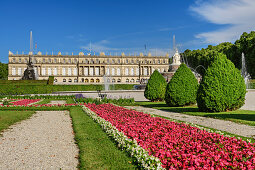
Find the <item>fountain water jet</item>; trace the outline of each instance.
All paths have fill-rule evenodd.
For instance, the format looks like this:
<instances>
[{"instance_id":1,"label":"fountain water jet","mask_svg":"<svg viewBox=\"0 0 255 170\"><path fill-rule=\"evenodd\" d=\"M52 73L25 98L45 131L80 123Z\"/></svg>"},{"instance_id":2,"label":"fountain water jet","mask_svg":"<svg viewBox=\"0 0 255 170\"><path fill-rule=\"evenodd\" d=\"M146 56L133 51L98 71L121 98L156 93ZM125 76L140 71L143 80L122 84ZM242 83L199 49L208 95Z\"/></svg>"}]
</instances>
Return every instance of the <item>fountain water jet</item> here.
<instances>
[{"instance_id":1,"label":"fountain water jet","mask_svg":"<svg viewBox=\"0 0 255 170\"><path fill-rule=\"evenodd\" d=\"M244 79L246 86L247 90L249 87L249 81L251 78L251 77L247 71L246 66L245 60L245 56L243 52L242 55L242 64L241 73Z\"/></svg>"}]
</instances>

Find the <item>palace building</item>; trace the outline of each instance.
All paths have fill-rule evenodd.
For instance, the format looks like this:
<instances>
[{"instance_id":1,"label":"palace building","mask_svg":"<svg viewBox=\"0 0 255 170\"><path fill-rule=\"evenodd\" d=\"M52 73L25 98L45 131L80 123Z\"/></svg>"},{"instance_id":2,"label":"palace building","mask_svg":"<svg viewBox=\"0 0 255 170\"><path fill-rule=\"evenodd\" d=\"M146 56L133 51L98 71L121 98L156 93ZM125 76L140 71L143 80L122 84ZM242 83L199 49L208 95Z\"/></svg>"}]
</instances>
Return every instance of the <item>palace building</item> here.
<instances>
[{"instance_id":1,"label":"palace building","mask_svg":"<svg viewBox=\"0 0 255 170\"><path fill-rule=\"evenodd\" d=\"M102 52L98 55L86 55L82 52L79 53L79 55L62 55L60 51L57 55L43 55L40 51L36 54L32 55L32 53L27 55L21 54L14 54L9 51L9 62L8 67L9 71L8 76L8 80L19 80L23 77L24 72L27 68L27 64L29 60L29 56L31 57L35 72L37 80L47 80L50 76L54 76L54 84L87 84L114 83L125 84L127 83L132 84L136 84L142 82L146 82L155 69L162 73L167 72L169 68L169 55L163 56L153 56L149 53L148 55L143 55L141 52L139 56L126 56L123 52L120 56L106 55Z\"/></svg>"}]
</instances>

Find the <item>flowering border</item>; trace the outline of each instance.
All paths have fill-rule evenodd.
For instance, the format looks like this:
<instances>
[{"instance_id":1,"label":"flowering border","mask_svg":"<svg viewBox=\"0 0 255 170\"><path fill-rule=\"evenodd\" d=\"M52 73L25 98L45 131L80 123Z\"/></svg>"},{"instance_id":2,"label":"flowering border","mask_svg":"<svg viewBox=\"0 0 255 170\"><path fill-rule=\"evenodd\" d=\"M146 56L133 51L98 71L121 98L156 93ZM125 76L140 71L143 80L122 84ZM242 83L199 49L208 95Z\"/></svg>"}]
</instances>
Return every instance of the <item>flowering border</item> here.
<instances>
[{"instance_id":1,"label":"flowering border","mask_svg":"<svg viewBox=\"0 0 255 170\"><path fill-rule=\"evenodd\" d=\"M159 158L149 155L147 151L140 146L138 145L136 140L132 140L130 139L121 132L109 122L102 118L85 106L82 106L84 112L90 116L93 120L100 124L100 125L107 134L111 137L118 143L118 147L122 149L122 150L126 150L131 156L135 158L139 165L145 169L158 169L156 170L165 169L161 166L162 164L159 159Z\"/></svg>"}]
</instances>

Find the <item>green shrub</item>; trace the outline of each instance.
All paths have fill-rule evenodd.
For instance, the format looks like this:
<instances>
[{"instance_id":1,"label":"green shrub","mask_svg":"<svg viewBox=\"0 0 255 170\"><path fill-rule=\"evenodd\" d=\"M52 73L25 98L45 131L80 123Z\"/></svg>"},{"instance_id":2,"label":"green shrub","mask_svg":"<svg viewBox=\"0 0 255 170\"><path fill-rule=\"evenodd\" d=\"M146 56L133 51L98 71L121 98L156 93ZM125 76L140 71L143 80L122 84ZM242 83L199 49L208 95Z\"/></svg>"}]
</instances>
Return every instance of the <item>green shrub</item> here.
<instances>
[{"instance_id":1,"label":"green shrub","mask_svg":"<svg viewBox=\"0 0 255 170\"><path fill-rule=\"evenodd\" d=\"M200 111L215 112L220 112L224 111L235 110L239 108L243 105L245 100L246 88L244 80L240 72L234 65L230 60L228 60L224 54L219 53L214 61L208 68L200 84L197 95L197 103Z\"/></svg>"},{"instance_id":2,"label":"green shrub","mask_svg":"<svg viewBox=\"0 0 255 170\"><path fill-rule=\"evenodd\" d=\"M196 102L196 95L198 86L198 82L191 70L184 64L181 64L179 68L177 70L168 84L167 83L165 98L166 104L170 106L182 106L192 104Z\"/></svg>"},{"instance_id":3,"label":"green shrub","mask_svg":"<svg viewBox=\"0 0 255 170\"><path fill-rule=\"evenodd\" d=\"M49 85L53 85L54 81L54 76L49 76L47 84Z\"/></svg>"},{"instance_id":4,"label":"green shrub","mask_svg":"<svg viewBox=\"0 0 255 170\"><path fill-rule=\"evenodd\" d=\"M148 82L145 89L144 94L145 98L152 101L160 101L164 100L166 87L167 84L166 81L162 75L156 70L155 70L148 81Z\"/></svg>"}]
</instances>

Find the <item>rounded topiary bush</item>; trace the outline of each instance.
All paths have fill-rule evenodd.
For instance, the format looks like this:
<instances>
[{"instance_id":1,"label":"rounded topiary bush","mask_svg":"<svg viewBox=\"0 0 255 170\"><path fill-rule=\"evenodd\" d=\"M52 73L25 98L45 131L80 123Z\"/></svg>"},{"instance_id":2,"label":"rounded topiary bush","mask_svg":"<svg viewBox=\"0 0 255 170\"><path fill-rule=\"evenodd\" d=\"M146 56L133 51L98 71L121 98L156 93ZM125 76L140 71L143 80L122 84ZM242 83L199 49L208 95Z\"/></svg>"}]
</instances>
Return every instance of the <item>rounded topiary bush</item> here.
<instances>
[{"instance_id":1,"label":"rounded topiary bush","mask_svg":"<svg viewBox=\"0 0 255 170\"><path fill-rule=\"evenodd\" d=\"M200 111L213 112L220 112L224 111L235 110L239 108L243 105L245 100L246 88L244 80L240 72L234 65L231 61L227 59L225 55L220 52L212 63L208 68L205 74L202 79L202 80L198 89L197 98L197 103Z\"/></svg>"},{"instance_id":2,"label":"rounded topiary bush","mask_svg":"<svg viewBox=\"0 0 255 170\"><path fill-rule=\"evenodd\" d=\"M166 81L162 75L156 70L155 70L150 77L146 86L144 93L145 98L152 101L160 101L164 100L166 85L167 85Z\"/></svg>"},{"instance_id":3,"label":"rounded topiary bush","mask_svg":"<svg viewBox=\"0 0 255 170\"><path fill-rule=\"evenodd\" d=\"M165 98L166 104L170 106L180 106L192 104L196 102L196 95L198 86L198 82L191 70L184 64L181 64L180 66L175 73L170 81L167 85L166 89Z\"/></svg>"}]
</instances>

